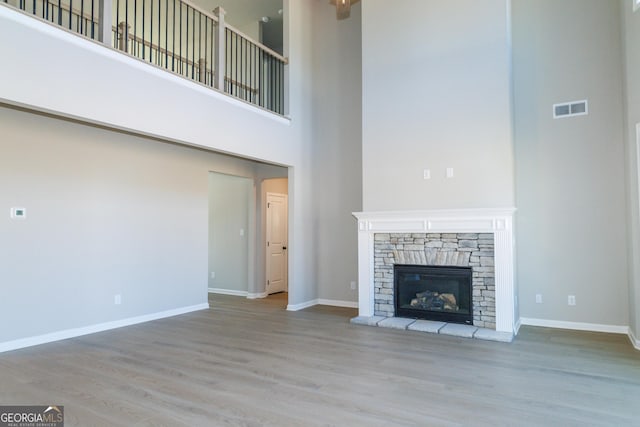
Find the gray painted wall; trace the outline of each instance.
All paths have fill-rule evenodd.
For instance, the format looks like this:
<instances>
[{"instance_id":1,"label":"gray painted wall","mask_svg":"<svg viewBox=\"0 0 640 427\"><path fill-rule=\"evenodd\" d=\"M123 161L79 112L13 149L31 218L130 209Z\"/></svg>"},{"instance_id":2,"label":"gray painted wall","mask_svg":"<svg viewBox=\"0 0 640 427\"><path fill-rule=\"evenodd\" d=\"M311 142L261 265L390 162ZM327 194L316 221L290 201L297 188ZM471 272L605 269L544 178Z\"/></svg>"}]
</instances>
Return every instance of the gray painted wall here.
<instances>
[{"instance_id":1,"label":"gray painted wall","mask_svg":"<svg viewBox=\"0 0 640 427\"><path fill-rule=\"evenodd\" d=\"M620 14L617 2L594 0L513 0L513 52L514 75L517 219L517 272L521 317L612 325L628 325L625 181L624 176L625 163L623 139L622 56L620 37ZM556 120L552 119L552 103L583 99L589 100L589 115ZM568 294L576 295L577 305L571 308L567 305ZM543 295L543 304L534 303L537 292Z\"/></svg>"},{"instance_id":2,"label":"gray painted wall","mask_svg":"<svg viewBox=\"0 0 640 427\"><path fill-rule=\"evenodd\" d=\"M640 122L640 73L640 10L632 12L631 1L620 0L623 25L623 42L625 50L625 84L624 91L627 114L626 119L626 139L628 207L629 267L630 292L629 296L630 314L630 326L636 338L640 335L640 208L638 176L640 166L637 162L638 156L636 141L636 124Z\"/></svg>"},{"instance_id":3,"label":"gray painted wall","mask_svg":"<svg viewBox=\"0 0 640 427\"><path fill-rule=\"evenodd\" d=\"M250 278L249 269L253 262L249 255L250 246L255 238L255 229L251 226L252 220L255 216L255 195L253 179L212 172L209 175L209 266L208 287L212 288L248 292ZM210 274L215 272L215 278Z\"/></svg>"},{"instance_id":4,"label":"gray painted wall","mask_svg":"<svg viewBox=\"0 0 640 427\"><path fill-rule=\"evenodd\" d=\"M317 268L316 273L319 286L318 297L322 299L357 302L357 291L350 288L351 281L357 281L357 223L350 213L362 210L362 127L361 8L359 3L352 8L350 18L342 21L336 20L334 7L323 1L314 2L312 27L313 39L313 50L312 77L314 84L313 107L314 114L312 151L313 155L313 192L315 217L313 221L313 242L317 249Z\"/></svg>"},{"instance_id":5,"label":"gray painted wall","mask_svg":"<svg viewBox=\"0 0 640 427\"><path fill-rule=\"evenodd\" d=\"M508 16L508 2L504 0L408 0L392 3L383 0L362 1L363 175L363 207L365 211L446 208L514 207L513 152L510 107L510 78ZM447 180L444 173L447 167L453 167L455 177ZM423 171L426 167L431 170L432 179L423 180Z\"/></svg>"},{"instance_id":6,"label":"gray painted wall","mask_svg":"<svg viewBox=\"0 0 640 427\"><path fill-rule=\"evenodd\" d=\"M12 109L0 107L0 127L2 131L0 166L0 211L6 213L0 216L0 281L2 288L0 306L3 322L13 327L0 329L0 342L204 303L207 299L207 270L208 174L211 169L231 174L253 176L254 163L247 161ZM8 219L11 206L27 208L27 219L22 221ZM114 305L115 294L122 294L122 305Z\"/></svg>"}]
</instances>

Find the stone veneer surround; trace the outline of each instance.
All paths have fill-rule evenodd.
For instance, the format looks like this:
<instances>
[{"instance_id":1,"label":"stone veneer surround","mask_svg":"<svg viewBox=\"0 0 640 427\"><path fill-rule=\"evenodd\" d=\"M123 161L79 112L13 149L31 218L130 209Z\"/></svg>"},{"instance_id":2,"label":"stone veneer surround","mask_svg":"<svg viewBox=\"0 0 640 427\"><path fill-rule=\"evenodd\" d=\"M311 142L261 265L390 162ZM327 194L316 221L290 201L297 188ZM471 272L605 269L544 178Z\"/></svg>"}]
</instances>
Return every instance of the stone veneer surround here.
<instances>
[{"instance_id":1,"label":"stone veneer surround","mask_svg":"<svg viewBox=\"0 0 640 427\"><path fill-rule=\"evenodd\" d=\"M394 301L394 264L472 267L473 326L495 329L495 282L494 259L494 240L493 233L375 233L374 238L374 314L378 316L393 317L395 312Z\"/></svg>"},{"instance_id":2,"label":"stone veneer surround","mask_svg":"<svg viewBox=\"0 0 640 427\"><path fill-rule=\"evenodd\" d=\"M495 331L513 334L517 332L516 321L518 314L514 274L514 241L513 224L514 208L498 208L496 209L469 209L414 211L372 212L360 212L352 214L358 219L358 296L359 318L373 318L375 310L375 277L374 246L376 234L442 234L465 233L492 234L494 238Z\"/></svg>"}]
</instances>

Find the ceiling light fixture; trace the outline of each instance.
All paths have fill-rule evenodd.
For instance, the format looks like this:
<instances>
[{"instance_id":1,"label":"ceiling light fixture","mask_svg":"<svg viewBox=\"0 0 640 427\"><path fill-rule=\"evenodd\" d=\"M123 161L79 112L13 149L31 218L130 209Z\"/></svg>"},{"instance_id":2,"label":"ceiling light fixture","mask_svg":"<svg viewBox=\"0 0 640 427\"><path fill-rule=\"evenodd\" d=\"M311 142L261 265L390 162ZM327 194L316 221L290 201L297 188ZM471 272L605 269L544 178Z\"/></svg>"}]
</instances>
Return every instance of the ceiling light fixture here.
<instances>
[{"instance_id":1,"label":"ceiling light fixture","mask_svg":"<svg viewBox=\"0 0 640 427\"><path fill-rule=\"evenodd\" d=\"M329 3L336 6L336 16L338 20L347 19L350 15L351 5L356 3L361 0L329 0Z\"/></svg>"}]
</instances>

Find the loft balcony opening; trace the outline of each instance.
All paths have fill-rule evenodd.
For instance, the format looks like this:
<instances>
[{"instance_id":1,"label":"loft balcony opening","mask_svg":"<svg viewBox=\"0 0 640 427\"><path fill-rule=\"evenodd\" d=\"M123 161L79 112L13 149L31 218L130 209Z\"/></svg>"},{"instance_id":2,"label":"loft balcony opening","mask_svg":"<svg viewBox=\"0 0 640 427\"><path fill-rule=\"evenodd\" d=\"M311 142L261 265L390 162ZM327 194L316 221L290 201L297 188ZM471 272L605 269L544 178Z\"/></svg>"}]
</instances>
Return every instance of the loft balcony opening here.
<instances>
[{"instance_id":1,"label":"loft balcony opening","mask_svg":"<svg viewBox=\"0 0 640 427\"><path fill-rule=\"evenodd\" d=\"M184 0L0 0L0 4L17 8L38 18L54 24L85 37L99 41L112 48L166 70L280 115L286 115L285 82L288 59L283 56L283 0L271 0L244 2L222 0L220 6L209 12L206 7Z\"/></svg>"}]
</instances>

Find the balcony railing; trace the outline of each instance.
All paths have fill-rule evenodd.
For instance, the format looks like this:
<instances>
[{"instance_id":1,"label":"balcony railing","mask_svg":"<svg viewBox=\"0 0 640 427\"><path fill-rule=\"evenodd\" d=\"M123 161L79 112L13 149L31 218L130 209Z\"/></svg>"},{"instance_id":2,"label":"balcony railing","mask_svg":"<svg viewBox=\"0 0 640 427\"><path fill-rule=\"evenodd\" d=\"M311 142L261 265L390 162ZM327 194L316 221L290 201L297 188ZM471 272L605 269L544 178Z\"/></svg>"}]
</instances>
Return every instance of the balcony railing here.
<instances>
[{"instance_id":1,"label":"balcony railing","mask_svg":"<svg viewBox=\"0 0 640 427\"><path fill-rule=\"evenodd\" d=\"M284 78L287 59L276 52L250 38L226 23L224 11L219 8L212 14L185 0L0 0L7 4L86 37L97 40L113 48L183 77L190 79L281 115L285 115ZM103 24L109 21L111 25L107 27ZM222 76L218 74L217 70L223 70Z\"/></svg>"}]
</instances>

